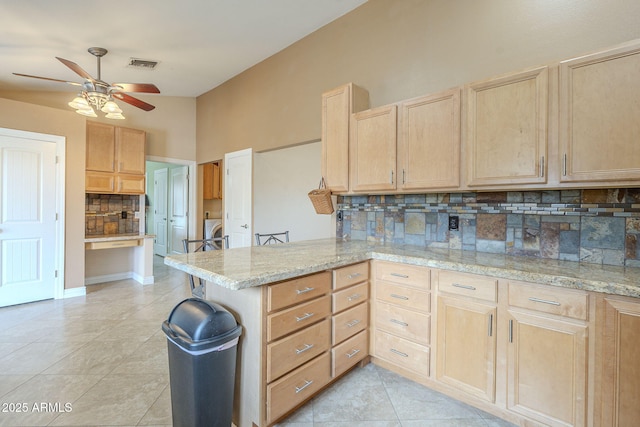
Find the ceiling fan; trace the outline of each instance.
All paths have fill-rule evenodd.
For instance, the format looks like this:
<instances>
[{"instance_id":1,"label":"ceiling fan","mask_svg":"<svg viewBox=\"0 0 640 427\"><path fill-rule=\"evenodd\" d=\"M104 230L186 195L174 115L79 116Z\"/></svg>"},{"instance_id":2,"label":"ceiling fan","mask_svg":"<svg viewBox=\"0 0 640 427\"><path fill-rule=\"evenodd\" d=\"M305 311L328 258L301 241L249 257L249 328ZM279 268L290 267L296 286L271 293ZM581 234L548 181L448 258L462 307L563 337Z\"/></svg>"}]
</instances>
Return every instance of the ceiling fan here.
<instances>
[{"instance_id":1,"label":"ceiling fan","mask_svg":"<svg viewBox=\"0 0 640 427\"><path fill-rule=\"evenodd\" d=\"M97 79L94 78L77 64L71 61L58 57L57 59L81 77L85 79L83 83L73 82L51 78L17 73L12 73L18 76L41 79L69 84L83 88L77 97L68 104L80 114L92 117L98 117L95 113L99 110L106 113L106 118L123 119L122 111L112 99L117 99L146 111L152 110L156 107L126 93L127 92L150 93L161 93L155 85L148 83L117 83L109 84L101 80L101 58L109 51L100 47L90 47L87 51L97 58Z\"/></svg>"}]
</instances>

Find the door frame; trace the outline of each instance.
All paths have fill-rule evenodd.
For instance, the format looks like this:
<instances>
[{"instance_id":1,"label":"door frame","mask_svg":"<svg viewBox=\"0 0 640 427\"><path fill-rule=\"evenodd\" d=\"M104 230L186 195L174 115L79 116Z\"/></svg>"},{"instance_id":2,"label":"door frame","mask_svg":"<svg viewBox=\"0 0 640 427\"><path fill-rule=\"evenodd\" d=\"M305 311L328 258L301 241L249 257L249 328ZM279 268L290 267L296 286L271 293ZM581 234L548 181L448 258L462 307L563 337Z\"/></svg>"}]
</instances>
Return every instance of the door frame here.
<instances>
[{"instance_id":1,"label":"door frame","mask_svg":"<svg viewBox=\"0 0 640 427\"><path fill-rule=\"evenodd\" d=\"M0 133L6 136L25 139L37 140L54 143L56 147L55 189L56 213L57 214L55 236L56 241L55 246L54 265L57 273L54 279L54 299L59 299L67 297L77 296L77 290L72 288L69 293L65 296L65 267L65 200L66 168L66 138L62 136L5 128L0 128Z\"/></svg>"},{"instance_id":2,"label":"door frame","mask_svg":"<svg viewBox=\"0 0 640 427\"><path fill-rule=\"evenodd\" d=\"M196 195L197 187L195 180L197 176L197 163L194 161L156 156L146 156L144 160L149 161L188 166L189 177L188 194L189 199L188 206L189 211L187 216L189 221L188 228L188 233L189 239L196 239L197 221Z\"/></svg>"}]
</instances>

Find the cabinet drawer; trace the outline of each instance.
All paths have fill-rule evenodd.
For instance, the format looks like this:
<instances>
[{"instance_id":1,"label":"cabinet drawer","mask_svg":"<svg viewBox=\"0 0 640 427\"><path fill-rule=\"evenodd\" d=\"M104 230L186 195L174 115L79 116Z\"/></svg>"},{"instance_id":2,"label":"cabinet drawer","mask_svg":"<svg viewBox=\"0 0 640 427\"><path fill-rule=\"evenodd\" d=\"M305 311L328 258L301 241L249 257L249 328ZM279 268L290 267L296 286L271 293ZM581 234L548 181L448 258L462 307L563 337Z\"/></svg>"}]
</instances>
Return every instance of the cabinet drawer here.
<instances>
[{"instance_id":1,"label":"cabinet drawer","mask_svg":"<svg viewBox=\"0 0 640 427\"><path fill-rule=\"evenodd\" d=\"M296 304L307 301L329 292L331 289L331 273L327 271L307 276L268 286L267 295L267 310L270 312Z\"/></svg>"},{"instance_id":2,"label":"cabinet drawer","mask_svg":"<svg viewBox=\"0 0 640 427\"><path fill-rule=\"evenodd\" d=\"M105 241L95 242L85 242L85 249L92 250L100 249L104 249L121 248L128 247L143 246L143 239L134 239L130 240Z\"/></svg>"},{"instance_id":3,"label":"cabinet drawer","mask_svg":"<svg viewBox=\"0 0 640 427\"><path fill-rule=\"evenodd\" d=\"M340 375L368 355L368 336L367 331L361 331L361 332L337 346L334 347L331 352L332 362L332 377L334 378Z\"/></svg>"},{"instance_id":4,"label":"cabinet drawer","mask_svg":"<svg viewBox=\"0 0 640 427\"><path fill-rule=\"evenodd\" d=\"M452 294L470 297L493 302L497 302L497 279L489 277L472 274L440 270L438 274L438 288L439 292L446 292Z\"/></svg>"},{"instance_id":5,"label":"cabinet drawer","mask_svg":"<svg viewBox=\"0 0 640 427\"><path fill-rule=\"evenodd\" d=\"M332 321L332 341L334 345L341 342L346 339L367 328L368 324L368 303L363 303L344 312L333 316Z\"/></svg>"},{"instance_id":6,"label":"cabinet drawer","mask_svg":"<svg viewBox=\"0 0 640 427\"><path fill-rule=\"evenodd\" d=\"M368 300L369 295L368 288L369 282L365 282L358 285L339 291L333 293L332 298L333 313L337 313Z\"/></svg>"},{"instance_id":7,"label":"cabinet drawer","mask_svg":"<svg viewBox=\"0 0 640 427\"><path fill-rule=\"evenodd\" d=\"M396 263L382 262L378 261L376 264L376 279L383 280L400 284L412 286L427 290L430 289L430 279L429 268L417 266Z\"/></svg>"},{"instance_id":8,"label":"cabinet drawer","mask_svg":"<svg viewBox=\"0 0 640 427\"><path fill-rule=\"evenodd\" d=\"M267 382L270 382L326 351L331 347L330 334L330 320L327 319L317 324L306 328L301 331L268 345L267 348Z\"/></svg>"},{"instance_id":9,"label":"cabinet drawer","mask_svg":"<svg viewBox=\"0 0 640 427\"><path fill-rule=\"evenodd\" d=\"M282 378L272 383L267 386L267 419L269 423L273 422L301 403L313 396L325 385L330 381L330 354L327 352L299 368Z\"/></svg>"},{"instance_id":10,"label":"cabinet drawer","mask_svg":"<svg viewBox=\"0 0 640 427\"><path fill-rule=\"evenodd\" d=\"M576 290L560 289L551 286L531 284L520 282L509 282L508 288L509 292L509 305L522 308L583 320L587 320L588 316L588 293Z\"/></svg>"},{"instance_id":11,"label":"cabinet drawer","mask_svg":"<svg viewBox=\"0 0 640 427\"><path fill-rule=\"evenodd\" d=\"M395 364L400 367L411 370L422 376L429 377L429 371L430 349L426 346L420 345L381 331L376 331L374 338L374 348L375 356L385 359Z\"/></svg>"},{"instance_id":12,"label":"cabinet drawer","mask_svg":"<svg viewBox=\"0 0 640 427\"><path fill-rule=\"evenodd\" d=\"M333 271L333 289L339 289L364 281L369 279L369 262L364 262L340 268Z\"/></svg>"},{"instance_id":13,"label":"cabinet drawer","mask_svg":"<svg viewBox=\"0 0 640 427\"><path fill-rule=\"evenodd\" d=\"M428 345L430 341L430 316L428 315L381 302L376 302L375 311L375 327L400 336L409 339L416 341L422 344Z\"/></svg>"},{"instance_id":14,"label":"cabinet drawer","mask_svg":"<svg viewBox=\"0 0 640 427\"><path fill-rule=\"evenodd\" d=\"M430 312L430 292L419 289L398 285L382 281L378 281L376 284L376 299L384 301L393 304L412 309L422 311L426 313Z\"/></svg>"},{"instance_id":15,"label":"cabinet drawer","mask_svg":"<svg viewBox=\"0 0 640 427\"><path fill-rule=\"evenodd\" d=\"M267 316L267 340L272 341L290 333L317 322L331 314L331 303L330 296L327 295L322 297Z\"/></svg>"}]
</instances>

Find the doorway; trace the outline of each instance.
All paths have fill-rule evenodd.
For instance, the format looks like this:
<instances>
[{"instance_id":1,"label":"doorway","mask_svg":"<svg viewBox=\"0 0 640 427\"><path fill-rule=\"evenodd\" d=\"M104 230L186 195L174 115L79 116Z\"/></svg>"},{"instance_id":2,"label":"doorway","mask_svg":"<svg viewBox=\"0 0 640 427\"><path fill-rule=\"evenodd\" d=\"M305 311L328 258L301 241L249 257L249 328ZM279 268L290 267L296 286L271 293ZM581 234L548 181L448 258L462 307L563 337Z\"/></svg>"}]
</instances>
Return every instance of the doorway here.
<instances>
[{"instance_id":1,"label":"doorway","mask_svg":"<svg viewBox=\"0 0 640 427\"><path fill-rule=\"evenodd\" d=\"M0 212L0 307L54 298L62 298L64 291L64 246L64 163L65 137L6 129L0 129Z\"/></svg>"},{"instance_id":2,"label":"doorway","mask_svg":"<svg viewBox=\"0 0 640 427\"><path fill-rule=\"evenodd\" d=\"M191 185L191 177L195 175L195 162L149 156L146 163L147 177L147 183L146 198L148 202L145 214L145 225L146 233L154 236L154 254L161 256L183 253L182 240L186 238L194 238L195 232L195 185Z\"/></svg>"}]
</instances>

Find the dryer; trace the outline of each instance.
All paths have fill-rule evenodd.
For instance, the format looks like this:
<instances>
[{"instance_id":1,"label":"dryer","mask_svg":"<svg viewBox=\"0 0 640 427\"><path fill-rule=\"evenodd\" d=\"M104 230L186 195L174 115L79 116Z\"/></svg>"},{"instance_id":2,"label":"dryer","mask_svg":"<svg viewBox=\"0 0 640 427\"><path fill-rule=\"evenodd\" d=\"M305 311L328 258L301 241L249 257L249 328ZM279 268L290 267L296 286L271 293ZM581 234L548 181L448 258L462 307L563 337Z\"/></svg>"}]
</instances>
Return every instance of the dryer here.
<instances>
[{"instance_id":1,"label":"dryer","mask_svg":"<svg viewBox=\"0 0 640 427\"><path fill-rule=\"evenodd\" d=\"M204 239L213 238L219 238L223 237L223 228L222 219L219 218L215 219L204 219ZM222 244L219 242L214 242L213 244L216 249L222 249Z\"/></svg>"}]
</instances>

